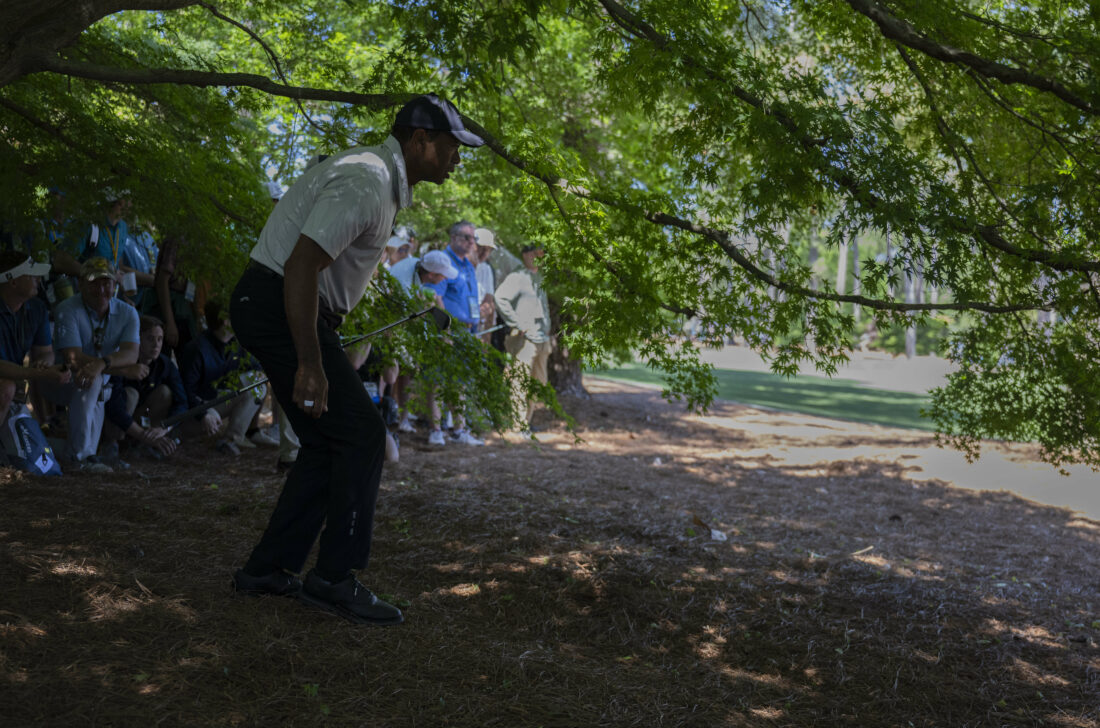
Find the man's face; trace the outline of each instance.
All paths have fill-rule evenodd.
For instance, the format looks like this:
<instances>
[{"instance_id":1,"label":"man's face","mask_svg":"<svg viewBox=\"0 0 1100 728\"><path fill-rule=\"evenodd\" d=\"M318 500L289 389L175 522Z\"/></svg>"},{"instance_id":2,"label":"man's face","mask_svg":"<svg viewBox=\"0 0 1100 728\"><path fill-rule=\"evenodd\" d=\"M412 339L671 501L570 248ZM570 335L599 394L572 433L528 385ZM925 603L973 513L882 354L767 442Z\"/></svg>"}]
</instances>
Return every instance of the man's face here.
<instances>
[{"instance_id":1,"label":"man's face","mask_svg":"<svg viewBox=\"0 0 1100 728\"><path fill-rule=\"evenodd\" d=\"M160 354L162 349L164 332L162 328L158 326L154 326L140 333L140 337L139 360L143 362L149 362L157 358Z\"/></svg>"},{"instance_id":2,"label":"man's face","mask_svg":"<svg viewBox=\"0 0 1100 728\"><path fill-rule=\"evenodd\" d=\"M40 277L25 274L14 279L11 283L14 289L21 298L28 300L37 295Z\"/></svg>"},{"instance_id":3,"label":"man's face","mask_svg":"<svg viewBox=\"0 0 1100 728\"><path fill-rule=\"evenodd\" d=\"M423 271L422 282L435 285L439 284L445 280L445 274L427 271Z\"/></svg>"},{"instance_id":4,"label":"man's face","mask_svg":"<svg viewBox=\"0 0 1100 728\"><path fill-rule=\"evenodd\" d=\"M414 132L413 147L417 155L417 165L421 172L421 178L441 185L460 162L459 148L460 144L456 138L448 132L438 132L433 139L427 130L419 129Z\"/></svg>"},{"instance_id":5,"label":"man's face","mask_svg":"<svg viewBox=\"0 0 1100 728\"><path fill-rule=\"evenodd\" d=\"M80 285L81 294L85 304L96 310L100 310L109 304L110 300L114 294L116 284L113 278L100 277L90 281L85 280L81 280Z\"/></svg>"},{"instance_id":6,"label":"man's face","mask_svg":"<svg viewBox=\"0 0 1100 728\"><path fill-rule=\"evenodd\" d=\"M460 257L467 257L476 246L476 237L474 233L474 229L472 225L466 225L461 227L452 234L450 241L450 245Z\"/></svg>"}]
</instances>

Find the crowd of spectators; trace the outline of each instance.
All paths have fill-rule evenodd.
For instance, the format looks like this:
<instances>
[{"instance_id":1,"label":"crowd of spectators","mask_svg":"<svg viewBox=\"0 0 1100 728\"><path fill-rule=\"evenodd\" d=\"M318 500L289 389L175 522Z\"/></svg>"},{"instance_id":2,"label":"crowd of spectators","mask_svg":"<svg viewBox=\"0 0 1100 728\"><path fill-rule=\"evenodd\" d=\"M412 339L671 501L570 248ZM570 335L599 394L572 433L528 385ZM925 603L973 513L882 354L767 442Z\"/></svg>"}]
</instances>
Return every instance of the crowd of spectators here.
<instances>
[{"instance_id":1,"label":"crowd of spectators","mask_svg":"<svg viewBox=\"0 0 1100 728\"><path fill-rule=\"evenodd\" d=\"M245 448L277 447L279 471L292 467L300 446L283 410L268 394L258 362L237 344L225 308L180 266L180 238L166 235L158 240L150 226L130 223L128 193L106 191L101 218L82 226L66 218L64 194L52 188L48 212L32 232L5 231L0 238L0 426L28 404L67 472L107 472L129 468L132 458L171 459L185 439L231 457ZM379 264L405 288L426 290L457 325L512 355L513 366L525 367L538 381L546 382L550 337L549 310L538 272L539 246L523 247L522 264L498 246L494 232L463 220L450 225L444 249L421 252L415 230L405 226L395 228ZM458 412L442 412L428 382L420 382L401 356L382 357L368 345L347 349L365 384L391 425L386 459L397 460L399 435L417 432L418 419L430 446L484 445ZM423 386L427 410L419 418L407 408L413 386ZM530 422L531 405L517 392L516 410ZM260 427L265 401L271 404L271 426ZM272 203L278 205L282 188L269 182ZM493 264L497 252L510 258L510 265Z\"/></svg>"}]
</instances>

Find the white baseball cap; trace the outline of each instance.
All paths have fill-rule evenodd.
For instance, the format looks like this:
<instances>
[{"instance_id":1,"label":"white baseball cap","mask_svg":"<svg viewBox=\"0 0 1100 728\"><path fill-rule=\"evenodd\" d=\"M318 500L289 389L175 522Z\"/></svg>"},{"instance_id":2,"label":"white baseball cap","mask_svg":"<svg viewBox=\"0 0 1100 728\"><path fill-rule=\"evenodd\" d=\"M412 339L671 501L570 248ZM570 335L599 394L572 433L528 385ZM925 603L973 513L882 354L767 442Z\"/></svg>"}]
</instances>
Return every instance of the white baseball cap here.
<instances>
[{"instance_id":1,"label":"white baseball cap","mask_svg":"<svg viewBox=\"0 0 1100 728\"><path fill-rule=\"evenodd\" d=\"M6 271L0 272L0 282L4 283L9 282L22 275L45 276L50 272L52 266L48 263L38 263L32 258L28 256L25 261L14 267Z\"/></svg>"},{"instance_id":2,"label":"white baseball cap","mask_svg":"<svg viewBox=\"0 0 1100 728\"><path fill-rule=\"evenodd\" d=\"M410 241L396 235L393 235L387 240L386 247L398 249L406 245L411 245Z\"/></svg>"},{"instance_id":3,"label":"white baseball cap","mask_svg":"<svg viewBox=\"0 0 1100 728\"><path fill-rule=\"evenodd\" d=\"M442 251L434 250L426 253L420 261L420 265L429 272L443 274L446 279L450 280L455 279L458 275L458 271L452 264L447 254Z\"/></svg>"},{"instance_id":4,"label":"white baseball cap","mask_svg":"<svg viewBox=\"0 0 1100 728\"><path fill-rule=\"evenodd\" d=\"M496 249L495 237L493 232L486 228L478 228L474 230L477 246L487 247L492 249Z\"/></svg>"}]
</instances>

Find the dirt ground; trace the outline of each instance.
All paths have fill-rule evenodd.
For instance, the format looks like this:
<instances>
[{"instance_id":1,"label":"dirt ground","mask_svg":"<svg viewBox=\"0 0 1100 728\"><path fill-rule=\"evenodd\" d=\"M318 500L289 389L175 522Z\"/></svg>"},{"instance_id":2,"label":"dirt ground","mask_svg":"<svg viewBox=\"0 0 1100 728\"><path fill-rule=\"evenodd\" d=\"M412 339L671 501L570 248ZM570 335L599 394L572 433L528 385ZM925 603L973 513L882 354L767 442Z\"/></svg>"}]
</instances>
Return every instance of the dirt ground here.
<instances>
[{"instance_id":1,"label":"dirt ground","mask_svg":"<svg viewBox=\"0 0 1100 728\"><path fill-rule=\"evenodd\" d=\"M405 438L402 461L384 473L368 586L405 607L406 624L388 629L354 626L289 599L234 597L227 582L262 529L280 485L271 451L249 451L235 461L190 447L171 465L137 461L126 475L35 479L0 471L0 718L5 726L287 725L392 726L1100 726L1100 523L1070 508L1050 506L1001 489L1014 484L994 480L979 490L953 485L918 463L935 451L930 435L720 405L707 417L688 416L647 389L589 379L591 399L564 402L578 422L579 443L556 422L534 442L491 440L487 447L427 450L424 433ZM1028 447L991 446L989 455L1031 473Z\"/></svg>"}]
</instances>

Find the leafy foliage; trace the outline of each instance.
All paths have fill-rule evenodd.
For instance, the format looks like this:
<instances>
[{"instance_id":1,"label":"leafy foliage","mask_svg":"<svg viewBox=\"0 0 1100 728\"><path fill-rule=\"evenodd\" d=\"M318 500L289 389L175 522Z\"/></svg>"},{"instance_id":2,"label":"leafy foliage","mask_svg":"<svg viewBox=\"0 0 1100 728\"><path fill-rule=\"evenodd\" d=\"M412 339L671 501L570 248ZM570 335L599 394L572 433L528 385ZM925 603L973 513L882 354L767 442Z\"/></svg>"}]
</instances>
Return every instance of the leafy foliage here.
<instances>
[{"instance_id":1,"label":"leafy foliage","mask_svg":"<svg viewBox=\"0 0 1100 728\"><path fill-rule=\"evenodd\" d=\"M384 139L393 108L411 93L442 89L492 141L468 157L461 178L441 189L418 190L406 218L427 241L442 241L447 224L464 217L492 227L508 247L537 240L547 247L548 278L569 324L560 341L590 364L636 353L668 376L668 394L705 408L715 386L694 345L669 338L688 317L700 317L709 343L737 336L773 358L775 370L789 373L803 360L834 372L869 320L881 332L948 319L955 334L945 349L961 366L929 411L950 443L972 450L984 436L1036 438L1053 461L1100 464L1097 345L1098 133L1097 10L1084 0L1027 4L849 0L845 2L541 0L484 4L460 0L374 4L320 0L305 11L287 2L234 2L109 16L38 61L41 69L0 89L0 121L13 145L3 150L5 218L16 221L35 209L35 191L57 179L79 180L73 206L86 217L102 184L131 186L139 210L162 227L189 231L196 264L227 286L263 219L263 176L291 183L310 154ZM852 241L859 243L858 276L835 291L825 282ZM906 283L919 278L933 298L905 300ZM364 322L386 308L374 297Z\"/></svg>"}]
</instances>

